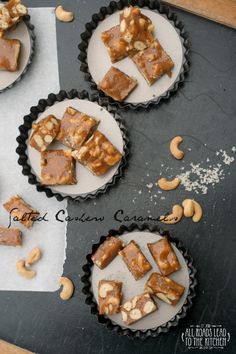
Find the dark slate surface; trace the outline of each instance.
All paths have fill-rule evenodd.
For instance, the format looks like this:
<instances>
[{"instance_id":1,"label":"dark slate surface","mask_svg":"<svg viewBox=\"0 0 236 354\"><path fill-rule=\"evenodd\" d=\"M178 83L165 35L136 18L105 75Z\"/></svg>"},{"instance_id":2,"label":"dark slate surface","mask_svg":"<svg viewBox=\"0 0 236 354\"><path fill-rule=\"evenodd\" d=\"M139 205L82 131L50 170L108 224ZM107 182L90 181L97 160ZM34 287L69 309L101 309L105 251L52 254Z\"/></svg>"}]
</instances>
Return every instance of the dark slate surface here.
<instances>
[{"instance_id":1,"label":"dark slate surface","mask_svg":"<svg viewBox=\"0 0 236 354\"><path fill-rule=\"evenodd\" d=\"M161 163L174 169L168 172L179 173L180 166L186 166L191 162L205 161L208 156L213 163L217 162L215 152L221 148L231 154L230 149L235 143L236 130L235 119L236 106L235 101L235 84L236 36L233 30L180 11L175 10L190 34L192 45L192 60L191 70L184 86L166 103L145 112L122 112L132 142L130 162L123 180L108 193L97 200L82 204L70 203L68 211L71 216L80 216L84 213L90 216L105 216L105 222L78 223L74 222L69 223L67 258L65 266L65 274L73 279L76 286L75 294L72 300L66 303L60 301L58 294L48 293L0 292L0 337L4 339L43 354L104 353L169 353L198 352L187 349L181 341L181 334L189 325L202 323L221 324L231 332L231 342L223 352L234 353L236 348L235 337L235 230L236 226L235 209L235 164L225 168L226 178L214 188L210 187L207 195L197 195L185 191L181 188L170 193L160 194L155 199L157 203L151 202L150 195L155 194L154 187L149 194L145 185L156 180L162 168ZM178 327L155 339L149 339L143 342L118 336L97 323L84 301L84 296L81 292L82 285L80 281L81 267L85 261L86 254L90 252L92 243L111 228L118 228L120 223L114 220L114 213L119 209L124 209L124 213L129 216L150 214L156 216L168 211L173 203L180 202L187 197L195 197L204 207L204 221L196 225L187 219L169 229L175 237L180 238L194 259L194 263L198 270L198 287L194 305L187 318L181 321ZM57 23L59 61L61 89L89 89L79 70L77 45L80 40L80 34L84 29L84 25L101 6L107 4L106 0L71 1L60 1L76 12L76 21L69 25ZM169 157L168 146L169 139L178 133L184 136L183 149L191 148L182 162L176 161ZM45 6L56 5L57 1L32 1L28 0L24 3L33 6ZM137 190L142 190L142 194L138 194Z\"/></svg>"}]
</instances>

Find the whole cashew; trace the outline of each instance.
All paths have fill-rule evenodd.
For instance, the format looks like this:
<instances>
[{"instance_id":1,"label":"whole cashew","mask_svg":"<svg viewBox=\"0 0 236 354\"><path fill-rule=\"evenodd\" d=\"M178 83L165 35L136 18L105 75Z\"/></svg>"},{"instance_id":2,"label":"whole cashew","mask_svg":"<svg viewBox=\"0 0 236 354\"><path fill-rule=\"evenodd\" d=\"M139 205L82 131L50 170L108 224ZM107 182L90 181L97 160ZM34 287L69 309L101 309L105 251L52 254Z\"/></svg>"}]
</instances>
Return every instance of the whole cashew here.
<instances>
[{"instance_id":1,"label":"whole cashew","mask_svg":"<svg viewBox=\"0 0 236 354\"><path fill-rule=\"evenodd\" d=\"M26 268L25 262L22 258L21 260L17 261L16 265L16 269L17 273L23 277L30 279L31 278L35 277L36 273L35 271L30 270Z\"/></svg>"},{"instance_id":2,"label":"whole cashew","mask_svg":"<svg viewBox=\"0 0 236 354\"><path fill-rule=\"evenodd\" d=\"M178 205L174 205L172 209L172 214L166 215L164 215L160 216L159 221L160 221L166 224L175 224L179 222L182 218L183 214L183 210L182 206L177 204Z\"/></svg>"},{"instance_id":3,"label":"whole cashew","mask_svg":"<svg viewBox=\"0 0 236 354\"><path fill-rule=\"evenodd\" d=\"M194 200L193 199L194 210L194 214L192 218L193 222L199 222L202 217L203 212L202 209L202 208L199 203Z\"/></svg>"},{"instance_id":4,"label":"whole cashew","mask_svg":"<svg viewBox=\"0 0 236 354\"><path fill-rule=\"evenodd\" d=\"M69 278L65 277L61 277L59 280L59 282L63 287L62 292L61 290L60 296L62 300L69 300L72 296L74 291L74 287L73 283Z\"/></svg>"},{"instance_id":5,"label":"whole cashew","mask_svg":"<svg viewBox=\"0 0 236 354\"><path fill-rule=\"evenodd\" d=\"M28 256L28 258L25 264L27 267L37 262L41 257L41 251L40 249L36 247L37 248L32 249Z\"/></svg>"},{"instance_id":6,"label":"whole cashew","mask_svg":"<svg viewBox=\"0 0 236 354\"><path fill-rule=\"evenodd\" d=\"M179 149L179 145L182 143L183 139L181 136L177 136L173 138L170 143L170 151L171 153L175 158L179 160L183 158L184 157L184 153L183 151Z\"/></svg>"},{"instance_id":7,"label":"whole cashew","mask_svg":"<svg viewBox=\"0 0 236 354\"><path fill-rule=\"evenodd\" d=\"M165 178L163 178L159 179L157 183L162 190L167 190L165 191L176 189L180 183L182 181L177 177L172 180L169 180L169 181Z\"/></svg>"},{"instance_id":8,"label":"whole cashew","mask_svg":"<svg viewBox=\"0 0 236 354\"><path fill-rule=\"evenodd\" d=\"M187 217L192 217L194 213L194 203L192 199L185 199L182 203L182 205L184 209L184 216Z\"/></svg>"},{"instance_id":9,"label":"whole cashew","mask_svg":"<svg viewBox=\"0 0 236 354\"><path fill-rule=\"evenodd\" d=\"M74 16L73 12L71 12L64 10L63 5L62 7L61 5L56 8L55 12L57 19L63 22L69 22L73 21L74 17Z\"/></svg>"}]
</instances>

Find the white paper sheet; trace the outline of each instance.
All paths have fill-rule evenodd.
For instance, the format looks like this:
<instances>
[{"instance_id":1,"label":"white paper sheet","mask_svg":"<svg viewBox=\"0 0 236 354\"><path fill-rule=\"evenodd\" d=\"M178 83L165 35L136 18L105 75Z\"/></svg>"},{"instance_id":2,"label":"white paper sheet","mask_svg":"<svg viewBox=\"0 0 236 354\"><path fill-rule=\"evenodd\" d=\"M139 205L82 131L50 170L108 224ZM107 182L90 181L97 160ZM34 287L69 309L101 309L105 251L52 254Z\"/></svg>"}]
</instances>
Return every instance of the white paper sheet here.
<instances>
[{"instance_id":1,"label":"white paper sheet","mask_svg":"<svg viewBox=\"0 0 236 354\"><path fill-rule=\"evenodd\" d=\"M23 247L14 247L0 246L0 290L48 291L54 291L59 288L58 280L62 273L66 246L66 223L61 223L55 220L54 216L59 209L66 209L66 202L59 202L54 198L49 200L44 193L37 193L35 186L29 184L26 177L22 175L21 168L17 162L18 157L15 151L17 146L16 138L19 134L18 127L22 124L24 115L28 114L31 106L36 105L40 98L46 98L49 93L59 91L59 83L57 50L55 16L53 8L37 8L30 9L31 21L35 26L36 40L36 53L31 67L23 79L16 86L0 95L0 158L1 162L0 177L0 226L8 226L8 214L2 206L3 202L7 201L12 195L17 194L23 197L26 201L43 214L47 211L49 222L36 222L31 230L26 229L22 224L14 222L14 226L20 228L23 233ZM32 267L38 272L34 279L25 279L16 274L15 265L18 259L25 258L30 250L36 246L40 247L43 253L42 259Z\"/></svg>"}]
</instances>

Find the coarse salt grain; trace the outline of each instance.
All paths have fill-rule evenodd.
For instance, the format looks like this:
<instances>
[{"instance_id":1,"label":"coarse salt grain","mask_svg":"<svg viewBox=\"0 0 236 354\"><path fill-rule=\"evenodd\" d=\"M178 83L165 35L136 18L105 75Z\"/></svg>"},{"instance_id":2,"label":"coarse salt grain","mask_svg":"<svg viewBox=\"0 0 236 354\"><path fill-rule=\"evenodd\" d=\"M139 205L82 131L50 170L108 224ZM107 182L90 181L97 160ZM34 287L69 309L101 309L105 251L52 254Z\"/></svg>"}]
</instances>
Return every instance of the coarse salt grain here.
<instances>
[{"instance_id":1,"label":"coarse salt grain","mask_svg":"<svg viewBox=\"0 0 236 354\"><path fill-rule=\"evenodd\" d=\"M194 191L198 194L200 193L207 194L209 185L214 186L220 182L220 180L225 179L225 172L222 166L222 164L218 163L214 165L210 165L206 168L201 166L201 163L196 164L190 163L190 169L184 172L177 176L181 179L181 184L184 186L186 191ZM218 151L216 151L216 156L222 157L224 164L229 166L234 161L234 157L227 155L226 151L221 149ZM208 162L211 160L207 157L206 162Z\"/></svg>"}]
</instances>

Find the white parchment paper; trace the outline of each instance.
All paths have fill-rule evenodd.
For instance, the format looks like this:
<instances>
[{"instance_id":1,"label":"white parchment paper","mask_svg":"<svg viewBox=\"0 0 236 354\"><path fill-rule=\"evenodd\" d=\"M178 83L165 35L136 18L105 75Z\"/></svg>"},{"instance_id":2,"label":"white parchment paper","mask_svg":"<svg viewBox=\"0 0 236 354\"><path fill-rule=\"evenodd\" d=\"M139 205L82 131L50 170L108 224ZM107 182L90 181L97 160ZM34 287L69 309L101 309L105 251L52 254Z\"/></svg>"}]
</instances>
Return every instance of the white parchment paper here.
<instances>
[{"instance_id":1,"label":"white parchment paper","mask_svg":"<svg viewBox=\"0 0 236 354\"><path fill-rule=\"evenodd\" d=\"M38 193L35 187L29 184L26 177L22 175L21 168L17 162L18 157L15 151L17 146L16 138L19 134L18 127L22 124L24 115L28 114L31 106L36 105L40 98L46 98L49 93L59 91L59 83L57 50L55 17L53 8L37 8L30 9L31 21L35 26L36 40L36 53L31 67L26 75L16 86L0 95L0 158L1 162L0 175L0 226L8 226L8 214L1 205L14 194L18 194L42 214L47 213L48 222L36 222L31 230L26 229L22 224L15 222L13 226L21 228L23 235L23 247L16 247L0 246L0 290L48 291L54 291L59 288L58 279L62 275L66 244L66 223L62 223L55 220L55 215L59 209L66 209L66 202L59 202L55 199L48 199L44 193ZM36 246L40 247L43 253L42 259L32 267L37 271L37 276L29 280L21 277L16 273L15 264L19 258L25 258L30 250Z\"/></svg>"}]
</instances>

